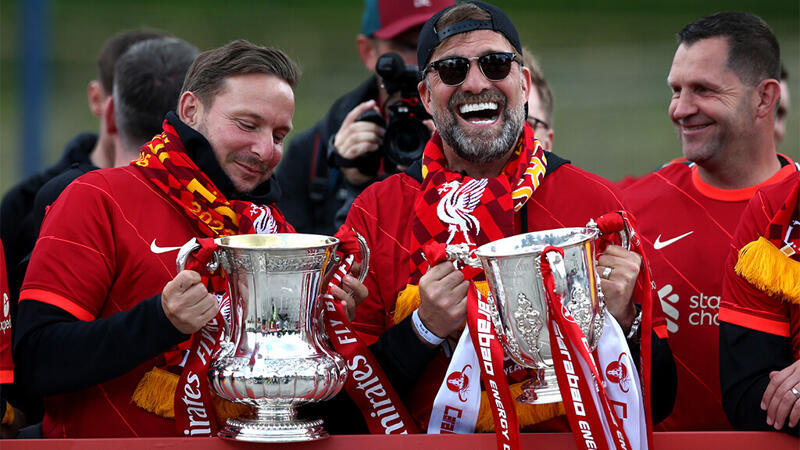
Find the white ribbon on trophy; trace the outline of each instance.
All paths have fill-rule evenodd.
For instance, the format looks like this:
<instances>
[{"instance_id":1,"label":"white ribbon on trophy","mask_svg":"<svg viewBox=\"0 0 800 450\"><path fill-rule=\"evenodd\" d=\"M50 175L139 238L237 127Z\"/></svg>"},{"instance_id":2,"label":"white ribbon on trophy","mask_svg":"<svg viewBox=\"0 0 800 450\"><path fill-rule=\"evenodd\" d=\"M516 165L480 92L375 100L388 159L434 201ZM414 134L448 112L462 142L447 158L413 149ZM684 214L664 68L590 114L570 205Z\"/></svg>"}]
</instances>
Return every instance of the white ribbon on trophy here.
<instances>
[{"instance_id":1,"label":"white ribbon on trophy","mask_svg":"<svg viewBox=\"0 0 800 450\"><path fill-rule=\"evenodd\" d=\"M435 397L427 431L428 434L456 433L462 434L474 432L479 412L481 399L480 378L480 368L477 355L474 348L468 327L465 327L453 354L444 379Z\"/></svg>"},{"instance_id":2,"label":"white ribbon on trophy","mask_svg":"<svg viewBox=\"0 0 800 450\"><path fill-rule=\"evenodd\" d=\"M604 379L606 392L613 405L617 416L623 422L623 427L633 450L647 449L647 429L644 408L642 390L638 373L622 330L612 314L606 313L605 318L604 330L597 347L598 367Z\"/></svg>"}]
</instances>

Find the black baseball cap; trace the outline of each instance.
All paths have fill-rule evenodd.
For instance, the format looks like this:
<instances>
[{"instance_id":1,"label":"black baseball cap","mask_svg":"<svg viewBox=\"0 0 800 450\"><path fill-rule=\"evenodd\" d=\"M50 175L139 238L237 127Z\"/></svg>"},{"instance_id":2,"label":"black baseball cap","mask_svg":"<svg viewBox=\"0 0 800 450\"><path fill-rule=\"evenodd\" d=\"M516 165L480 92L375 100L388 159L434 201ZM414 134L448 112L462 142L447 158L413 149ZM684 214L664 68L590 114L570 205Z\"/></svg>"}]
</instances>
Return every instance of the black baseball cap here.
<instances>
[{"instance_id":1,"label":"black baseball cap","mask_svg":"<svg viewBox=\"0 0 800 450\"><path fill-rule=\"evenodd\" d=\"M504 12L495 6L481 1L471 1L463 3L472 3L484 10L492 17L488 20L467 20L455 23L441 30L436 30L435 25L444 13L459 4L441 10L425 23L420 33L418 40L417 56L419 68L422 72L428 63L433 52L444 40L453 35L483 29L495 31L504 35L518 53L522 54L522 48L518 33L510 19Z\"/></svg>"}]
</instances>

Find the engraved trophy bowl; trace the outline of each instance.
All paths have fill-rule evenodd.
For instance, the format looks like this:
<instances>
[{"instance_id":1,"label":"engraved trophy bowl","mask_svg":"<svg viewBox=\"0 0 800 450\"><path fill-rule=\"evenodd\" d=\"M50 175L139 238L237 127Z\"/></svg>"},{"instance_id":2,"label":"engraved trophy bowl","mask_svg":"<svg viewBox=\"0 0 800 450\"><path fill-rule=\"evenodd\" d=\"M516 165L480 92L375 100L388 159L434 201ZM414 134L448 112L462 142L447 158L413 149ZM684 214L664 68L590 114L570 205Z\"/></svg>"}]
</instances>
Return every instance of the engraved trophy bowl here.
<instances>
[{"instance_id":1,"label":"engraved trophy bowl","mask_svg":"<svg viewBox=\"0 0 800 450\"><path fill-rule=\"evenodd\" d=\"M218 433L221 437L245 441L264 442L287 442L317 440L327 437L322 420L297 419L296 406L330 399L342 389L346 376L346 368L343 358L331 349L322 322L321 304L317 300L327 281L326 270L332 266L339 239L330 236L287 233L283 234L255 234L231 236L214 239L218 247L208 268L220 264L226 276L230 298L230 311L222 310L226 325L219 351L213 356L208 375L211 389L222 398L255 407L255 414L250 418L228 419L226 426ZM180 269L193 248L180 251L178 263Z\"/></svg>"},{"instance_id":2,"label":"engraved trophy bowl","mask_svg":"<svg viewBox=\"0 0 800 450\"><path fill-rule=\"evenodd\" d=\"M596 272L595 241L600 232L594 227L557 229L526 233L493 241L478 248L476 253L486 274L490 292L489 299L496 334L509 356L517 363L532 370L533 378L523 385L523 393L517 400L524 403L539 404L559 402L561 397L553 364L548 327L548 315L543 280L540 270L540 255L548 244L564 249L563 272L553 267L557 289L563 293L563 305L575 319L586 337L591 349L595 348L601 336L605 311L599 276Z\"/></svg>"}]
</instances>

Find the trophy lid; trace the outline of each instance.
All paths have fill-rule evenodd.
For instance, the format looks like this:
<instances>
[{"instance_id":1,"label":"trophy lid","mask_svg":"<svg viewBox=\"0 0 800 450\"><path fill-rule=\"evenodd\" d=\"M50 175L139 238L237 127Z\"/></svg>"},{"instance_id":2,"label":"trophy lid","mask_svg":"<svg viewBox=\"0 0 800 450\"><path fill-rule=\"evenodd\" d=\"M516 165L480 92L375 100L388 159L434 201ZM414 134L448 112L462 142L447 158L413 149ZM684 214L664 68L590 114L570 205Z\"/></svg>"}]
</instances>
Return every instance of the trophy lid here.
<instances>
[{"instance_id":1,"label":"trophy lid","mask_svg":"<svg viewBox=\"0 0 800 450\"><path fill-rule=\"evenodd\" d=\"M476 251L477 256L484 258L507 256L515 256L541 253L547 245L551 245L564 248L578 244L597 237L599 230L592 228L575 227L577 228L564 228L538 231L520 234L496 240L481 246Z\"/></svg>"},{"instance_id":2,"label":"trophy lid","mask_svg":"<svg viewBox=\"0 0 800 450\"><path fill-rule=\"evenodd\" d=\"M218 238L214 241L221 247L239 249L259 249L292 250L322 248L330 247L339 243L339 239L331 236L311 234L293 233L279 233L275 234L248 234L228 236Z\"/></svg>"}]
</instances>

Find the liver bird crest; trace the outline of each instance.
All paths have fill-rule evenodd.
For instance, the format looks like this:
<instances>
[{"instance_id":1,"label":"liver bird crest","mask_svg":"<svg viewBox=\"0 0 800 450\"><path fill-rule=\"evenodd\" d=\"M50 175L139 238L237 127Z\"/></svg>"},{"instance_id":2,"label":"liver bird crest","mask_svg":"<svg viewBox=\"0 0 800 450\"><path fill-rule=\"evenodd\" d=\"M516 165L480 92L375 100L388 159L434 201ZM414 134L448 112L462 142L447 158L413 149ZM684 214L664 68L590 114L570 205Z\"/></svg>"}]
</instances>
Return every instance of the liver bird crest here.
<instances>
[{"instance_id":1,"label":"liver bird crest","mask_svg":"<svg viewBox=\"0 0 800 450\"><path fill-rule=\"evenodd\" d=\"M473 228L476 235L480 232L480 224L478 219L471 214L480 201L489 180L485 179L472 179L465 183L456 180L445 183L438 188L439 195L444 194L437 206L437 213L440 220L448 225L449 236L445 244L450 244L456 234L460 231L463 235L464 241L469 244L474 244L468 234L469 230Z\"/></svg>"}]
</instances>

